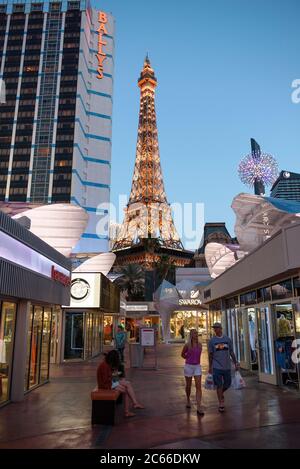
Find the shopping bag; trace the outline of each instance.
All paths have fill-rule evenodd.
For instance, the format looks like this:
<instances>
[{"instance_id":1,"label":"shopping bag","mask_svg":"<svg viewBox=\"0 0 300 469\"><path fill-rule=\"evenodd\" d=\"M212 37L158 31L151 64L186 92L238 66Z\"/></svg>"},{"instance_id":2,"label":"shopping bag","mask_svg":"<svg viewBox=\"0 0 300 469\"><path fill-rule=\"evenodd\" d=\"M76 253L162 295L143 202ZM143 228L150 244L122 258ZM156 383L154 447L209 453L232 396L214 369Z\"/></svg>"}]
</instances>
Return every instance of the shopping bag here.
<instances>
[{"instance_id":1,"label":"shopping bag","mask_svg":"<svg viewBox=\"0 0 300 469\"><path fill-rule=\"evenodd\" d=\"M236 371L232 380L232 388L236 390L239 390L245 388L246 386L245 382L239 371Z\"/></svg>"},{"instance_id":2,"label":"shopping bag","mask_svg":"<svg viewBox=\"0 0 300 469\"><path fill-rule=\"evenodd\" d=\"M205 381L204 388L208 390L214 390L215 388L213 377L211 374L208 374Z\"/></svg>"}]
</instances>

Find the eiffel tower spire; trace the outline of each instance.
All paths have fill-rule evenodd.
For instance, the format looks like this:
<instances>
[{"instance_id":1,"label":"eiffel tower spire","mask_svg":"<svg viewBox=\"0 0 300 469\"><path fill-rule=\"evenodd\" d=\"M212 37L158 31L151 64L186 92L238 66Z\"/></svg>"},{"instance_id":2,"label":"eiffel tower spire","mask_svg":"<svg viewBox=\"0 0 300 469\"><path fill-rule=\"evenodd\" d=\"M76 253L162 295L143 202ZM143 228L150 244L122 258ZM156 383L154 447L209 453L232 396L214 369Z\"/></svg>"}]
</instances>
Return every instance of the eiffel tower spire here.
<instances>
[{"instance_id":1,"label":"eiffel tower spire","mask_svg":"<svg viewBox=\"0 0 300 469\"><path fill-rule=\"evenodd\" d=\"M132 246L146 238L157 238L161 245L169 248L184 249L176 231L173 221L170 207L167 201L161 168L159 150L155 106L155 90L158 83L147 53L138 83L140 90L140 106L138 132L135 165L129 202L126 209L123 224L112 250L116 250Z\"/></svg>"}]
</instances>

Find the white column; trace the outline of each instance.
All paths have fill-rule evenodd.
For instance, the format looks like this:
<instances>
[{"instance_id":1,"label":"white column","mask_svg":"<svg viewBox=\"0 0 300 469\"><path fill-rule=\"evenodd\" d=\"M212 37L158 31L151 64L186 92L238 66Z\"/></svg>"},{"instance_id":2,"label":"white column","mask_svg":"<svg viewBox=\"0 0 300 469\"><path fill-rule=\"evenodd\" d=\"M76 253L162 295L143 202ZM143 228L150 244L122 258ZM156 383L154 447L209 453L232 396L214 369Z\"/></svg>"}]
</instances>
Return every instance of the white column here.
<instances>
[{"instance_id":1,"label":"white column","mask_svg":"<svg viewBox=\"0 0 300 469\"><path fill-rule=\"evenodd\" d=\"M30 302L25 300L19 302L17 313L14 346L13 364L11 380L11 402L17 402L23 400L24 396L24 384L26 368L27 346L27 336L29 324L30 308Z\"/></svg>"}]
</instances>

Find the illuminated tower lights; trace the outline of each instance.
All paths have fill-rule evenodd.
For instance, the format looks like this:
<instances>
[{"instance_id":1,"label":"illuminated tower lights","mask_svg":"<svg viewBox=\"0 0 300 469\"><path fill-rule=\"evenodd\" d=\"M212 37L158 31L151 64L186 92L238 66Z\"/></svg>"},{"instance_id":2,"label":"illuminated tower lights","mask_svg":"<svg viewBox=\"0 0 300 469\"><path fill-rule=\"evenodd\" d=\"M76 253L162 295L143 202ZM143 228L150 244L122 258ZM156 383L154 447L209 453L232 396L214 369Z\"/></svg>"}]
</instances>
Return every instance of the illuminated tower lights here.
<instances>
[{"instance_id":1,"label":"illuminated tower lights","mask_svg":"<svg viewBox=\"0 0 300 469\"><path fill-rule=\"evenodd\" d=\"M138 132L135 165L129 202L125 210L124 220L117 239L112 250L117 250L133 246L142 239L149 238L154 238L158 240L161 246L177 249L184 249L175 228L172 217L171 209L167 201L161 168L159 150L155 106L155 89L157 85L157 80L147 54L138 83L140 90L140 106Z\"/></svg>"}]
</instances>

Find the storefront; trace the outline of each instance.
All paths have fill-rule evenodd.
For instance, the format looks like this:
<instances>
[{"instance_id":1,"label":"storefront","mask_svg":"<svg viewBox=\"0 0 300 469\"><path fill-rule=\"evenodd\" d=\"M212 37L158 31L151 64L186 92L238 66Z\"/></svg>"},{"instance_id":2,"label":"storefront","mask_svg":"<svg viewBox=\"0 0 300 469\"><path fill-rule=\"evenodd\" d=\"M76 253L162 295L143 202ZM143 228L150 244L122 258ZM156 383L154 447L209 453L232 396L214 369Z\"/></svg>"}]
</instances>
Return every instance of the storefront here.
<instances>
[{"instance_id":1,"label":"storefront","mask_svg":"<svg viewBox=\"0 0 300 469\"><path fill-rule=\"evenodd\" d=\"M225 332L232 338L235 352L243 368L256 372L260 381L272 384L299 389L299 365L298 361L300 340L300 253L299 249L300 229L300 223L282 229L258 248L214 280L205 293L209 307L209 314L212 318L219 306L218 315L222 317Z\"/></svg>"},{"instance_id":2,"label":"storefront","mask_svg":"<svg viewBox=\"0 0 300 469\"><path fill-rule=\"evenodd\" d=\"M69 301L71 263L65 257L45 243L21 225L4 214L0 211L0 405L10 401L18 401L23 399L24 393L48 381L52 342L51 335L54 314L62 309L60 305Z\"/></svg>"},{"instance_id":3,"label":"storefront","mask_svg":"<svg viewBox=\"0 0 300 469\"><path fill-rule=\"evenodd\" d=\"M70 307L64 308L63 315L63 333L64 339L62 360L85 360L98 355L102 352L105 346L113 346L118 323L121 317L120 312L120 292L117 286L101 273L83 273L73 273L71 285L71 300Z\"/></svg>"},{"instance_id":4,"label":"storefront","mask_svg":"<svg viewBox=\"0 0 300 469\"><path fill-rule=\"evenodd\" d=\"M202 337L205 340L207 336L207 315L206 311L188 310L181 310L179 311L175 311L171 314L170 323L170 336L171 340L186 340L190 330L195 328L198 332L198 335Z\"/></svg>"},{"instance_id":5,"label":"storefront","mask_svg":"<svg viewBox=\"0 0 300 469\"><path fill-rule=\"evenodd\" d=\"M127 334L128 342L132 342L139 343L139 330L141 326L152 327L156 328L157 334L157 340L159 341L161 338L161 322L159 313L156 310L153 302L127 302L124 306L126 312L125 323L125 327Z\"/></svg>"}]
</instances>

